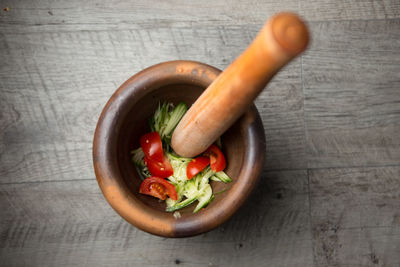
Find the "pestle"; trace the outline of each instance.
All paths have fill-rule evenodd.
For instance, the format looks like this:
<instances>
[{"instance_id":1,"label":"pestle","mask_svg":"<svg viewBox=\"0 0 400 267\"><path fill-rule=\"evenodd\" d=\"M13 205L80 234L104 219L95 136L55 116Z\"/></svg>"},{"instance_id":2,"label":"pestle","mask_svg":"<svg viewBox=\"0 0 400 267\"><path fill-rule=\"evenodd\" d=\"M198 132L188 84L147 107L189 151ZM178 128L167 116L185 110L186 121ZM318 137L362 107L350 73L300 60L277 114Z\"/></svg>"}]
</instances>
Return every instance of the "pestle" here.
<instances>
[{"instance_id":1,"label":"pestle","mask_svg":"<svg viewBox=\"0 0 400 267\"><path fill-rule=\"evenodd\" d=\"M236 121L249 107L271 79L281 68L306 49L309 39L308 29L304 22L296 15L292 13L279 13L268 20L249 47L213 81L190 108L177 126L173 134L171 145L175 152L184 157L192 157L198 155L204 151Z\"/></svg>"}]
</instances>

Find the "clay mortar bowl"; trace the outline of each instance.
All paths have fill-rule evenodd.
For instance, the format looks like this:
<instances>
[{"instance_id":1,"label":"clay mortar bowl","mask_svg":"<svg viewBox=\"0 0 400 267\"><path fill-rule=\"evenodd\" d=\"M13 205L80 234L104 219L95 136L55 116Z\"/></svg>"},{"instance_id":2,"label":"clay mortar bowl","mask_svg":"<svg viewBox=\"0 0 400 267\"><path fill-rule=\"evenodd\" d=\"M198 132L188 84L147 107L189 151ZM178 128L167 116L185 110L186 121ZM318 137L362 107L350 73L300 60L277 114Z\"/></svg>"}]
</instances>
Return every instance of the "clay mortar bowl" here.
<instances>
[{"instance_id":1,"label":"clay mortar bowl","mask_svg":"<svg viewBox=\"0 0 400 267\"><path fill-rule=\"evenodd\" d=\"M152 234L168 237L183 237L195 235L209 231L229 219L239 208L250 195L256 184L264 162L265 146L265 135L260 117L254 105L230 128L222 136L223 151L227 159L226 172L234 181L227 184L216 182L211 182L214 193L227 190L216 195L212 203L206 208L195 214L191 213L195 204L180 210L181 218L175 218L172 213L165 212L165 204L152 197L144 195L138 193L141 181L130 156L130 151L139 147L139 139L141 135L149 131L148 120L154 112L159 102L166 101L177 103L184 100L189 107L218 75L220 70L202 63L190 61L171 61L152 66L136 74L126 81L112 96L104 108L99 119L94 136L93 151L94 168L98 183L106 199L116 212L132 225Z\"/></svg>"}]
</instances>

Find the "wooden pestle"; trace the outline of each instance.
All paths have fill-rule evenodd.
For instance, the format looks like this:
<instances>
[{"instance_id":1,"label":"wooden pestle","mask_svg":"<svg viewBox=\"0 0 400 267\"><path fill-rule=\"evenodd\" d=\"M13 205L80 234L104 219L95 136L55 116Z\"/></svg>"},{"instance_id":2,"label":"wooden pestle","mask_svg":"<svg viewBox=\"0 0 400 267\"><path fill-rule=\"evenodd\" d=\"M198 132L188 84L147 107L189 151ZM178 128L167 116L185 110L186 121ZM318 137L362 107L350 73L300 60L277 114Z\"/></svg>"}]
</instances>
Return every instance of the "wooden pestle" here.
<instances>
[{"instance_id":1,"label":"wooden pestle","mask_svg":"<svg viewBox=\"0 0 400 267\"><path fill-rule=\"evenodd\" d=\"M229 66L224 70L202 94L190 108L176 128L172 137L172 146L175 152L182 156L193 157L203 152L237 120L248 108L270 80L283 66L306 49L309 39L308 27L293 13L279 13L267 21L250 46Z\"/></svg>"}]
</instances>

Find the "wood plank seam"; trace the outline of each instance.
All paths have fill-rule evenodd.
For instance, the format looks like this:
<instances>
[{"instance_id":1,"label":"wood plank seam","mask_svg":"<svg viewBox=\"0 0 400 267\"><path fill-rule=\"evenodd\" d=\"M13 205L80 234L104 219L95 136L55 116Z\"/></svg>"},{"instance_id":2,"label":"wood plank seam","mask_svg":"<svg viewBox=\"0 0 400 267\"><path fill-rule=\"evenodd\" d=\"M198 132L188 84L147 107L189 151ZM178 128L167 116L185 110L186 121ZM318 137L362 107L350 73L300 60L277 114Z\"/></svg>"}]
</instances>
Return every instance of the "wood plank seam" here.
<instances>
[{"instance_id":1,"label":"wood plank seam","mask_svg":"<svg viewBox=\"0 0 400 267\"><path fill-rule=\"evenodd\" d=\"M158 30L166 29L170 29L172 28L161 25L163 26L150 27L148 26L136 26L128 28L113 29L113 30L107 29L101 30L97 29L89 30L85 29L81 30L57 30L56 33L65 33L88 32L117 32L133 30L149 30L160 29ZM310 24L317 23L329 23L352 22L374 22L399 21L400 18L390 18L386 19L351 19L329 20L309 20L306 22ZM216 28L230 26L237 27L241 27L258 26L261 28L262 24L258 23L251 23L235 24L233 25L228 23L215 26L204 24L198 25L205 28ZM53 24L42 24L26 25L27 27L46 26L69 25L83 25L81 24L71 24L61 23L57 24L55 23ZM2 34L21 35L34 34L38 32L3 32ZM174 30L187 29L193 29L193 27L181 26L174 26L173 28ZM23 24L19 25L19 24L5 22L1 22L0 25L3 24L23 26ZM55 33L55 31L40 31L40 33ZM88 25L99 25L94 23L93 23Z\"/></svg>"},{"instance_id":2,"label":"wood plank seam","mask_svg":"<svg viewBox=\"0 0 400 267\"><path fill-rule=\"evenodd\" d=\"M313 256L313 262L314 266L318 266L317 263L317 259L314 252L315 251L316 243L314 238L313 237L313 233L312 214L311 199L310 180L310 171L311 170L307 169L307 177L308 195L308 211L310 232L312 241L311 243Z\"/></svg>"}]
</instances>

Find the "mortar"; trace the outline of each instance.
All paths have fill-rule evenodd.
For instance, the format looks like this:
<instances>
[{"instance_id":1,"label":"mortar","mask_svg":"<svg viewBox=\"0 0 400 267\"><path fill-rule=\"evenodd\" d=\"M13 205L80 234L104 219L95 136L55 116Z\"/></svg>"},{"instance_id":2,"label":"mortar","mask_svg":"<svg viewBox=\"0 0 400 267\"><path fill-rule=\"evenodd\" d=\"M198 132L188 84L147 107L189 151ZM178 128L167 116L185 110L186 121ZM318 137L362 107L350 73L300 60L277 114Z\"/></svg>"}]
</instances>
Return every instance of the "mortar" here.
<instances>
[{"instance_id":1,"label":"mortar","mask_svg":"<svg viewBox=\"0 0 400 267\"><path fill-rule=\"evenodd\" d=\"M101 115L96 128L93 147L93 154L94 166L97 180L105 197L114 210L130 223L145 231L156 235L168 237L177 237L192 236L211 230L224 222L234 214L248 197L256 184L264 162L265 146L265 138L262 122L255 106L251 106L246 113L239 118L237 122L222 135L222 143L227 162L226 173L234 180L228 184L211 182L213 192L225 191L215 195L215 199L210 203L208 207L197 213L192 214L195 204L180 210L181 218L175 218L172 213L165 212L165 204L150 196L139 194L140 178L131 159L130 151L140 146L139 141L140 136L149 131L148 120L154 112L159 102L166 101L176 103L183 101L190 106L221 72L216 68L202 63L190 61L171 61L152 66L131 77L114 93L106 105Z\"/></svg>"}]
</instances>

